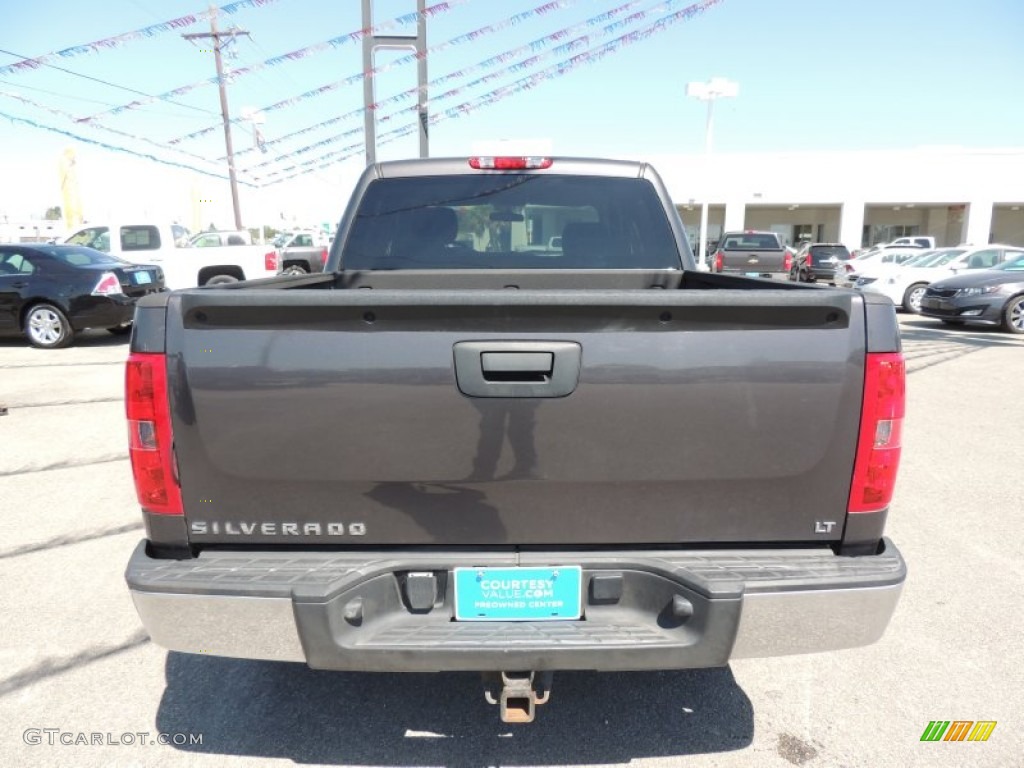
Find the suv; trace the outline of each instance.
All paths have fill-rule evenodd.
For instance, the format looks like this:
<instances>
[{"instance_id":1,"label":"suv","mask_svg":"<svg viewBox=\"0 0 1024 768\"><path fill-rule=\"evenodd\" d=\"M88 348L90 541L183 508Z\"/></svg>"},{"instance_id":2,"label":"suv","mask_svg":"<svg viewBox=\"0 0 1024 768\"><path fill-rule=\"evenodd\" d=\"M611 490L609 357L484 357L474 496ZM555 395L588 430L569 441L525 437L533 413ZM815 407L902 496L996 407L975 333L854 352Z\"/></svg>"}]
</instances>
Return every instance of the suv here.
<instances>
[{"instance_id":1,"label":"suv","mask_svg":"<svg viewBox=\"0 0 1024 768\"><path fill-rule=\"evenodd\" d=\"M789 274L789 279L800 282L812 282L823 281L834 285L836 281L836 273L842 263L848 262L852 258L849 251L844 245L835 243L805 243L797 252Z\"/></svg>"}]
</instances>

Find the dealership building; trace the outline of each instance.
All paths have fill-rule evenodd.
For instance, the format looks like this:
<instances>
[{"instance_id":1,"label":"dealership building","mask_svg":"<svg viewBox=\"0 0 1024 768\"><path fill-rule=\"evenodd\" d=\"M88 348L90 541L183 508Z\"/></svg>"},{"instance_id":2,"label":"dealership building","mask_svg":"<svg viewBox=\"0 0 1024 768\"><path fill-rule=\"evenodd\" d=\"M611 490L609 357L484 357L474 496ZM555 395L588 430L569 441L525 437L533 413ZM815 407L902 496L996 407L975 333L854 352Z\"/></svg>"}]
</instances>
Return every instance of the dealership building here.
<instances>
[{"instance_id":1,"label":"dealership building","mask_svg":"<svg viewBox=\"0 0 1024 768\"><path fill-rule=\"evenodd\" d=\"M724 231L750 229L778 231L790 244L805 240L842 243L852 249L909 235L931 235L939 245L1002 243L1024 246L1024 148L974 149L955 147L925 147L918 149L891 151L803 152L671 156L647 158L661 174L681 214L695 248L704 196L709 203L708 238L713 241Z\"/></svg>"},{"instance_id":2,"label":"dealership building","mask_svg":"<svg viewBox=\"0 0 1024 768\"><path fill-rule=\"evenodd\" d=\"M803 240L844 243L850 250L908 235L932 235L939 245L1002 243L1024 246L1024 147L992 149L953 147L924 147L916 149L873 151L726 153L632 157L652 164L662 176L683 219L695 250L703 202L709 202L709 240L716 240L723 231L750 229L778 231L790 245ZM0 242L39 242L63 235L63 222L9 218L0 214ZM101 203L121 210L112 199ZM352 181L360 169L353 166ZM257 227L258 217L247 222Z\"/></svg>"}]
</instances>

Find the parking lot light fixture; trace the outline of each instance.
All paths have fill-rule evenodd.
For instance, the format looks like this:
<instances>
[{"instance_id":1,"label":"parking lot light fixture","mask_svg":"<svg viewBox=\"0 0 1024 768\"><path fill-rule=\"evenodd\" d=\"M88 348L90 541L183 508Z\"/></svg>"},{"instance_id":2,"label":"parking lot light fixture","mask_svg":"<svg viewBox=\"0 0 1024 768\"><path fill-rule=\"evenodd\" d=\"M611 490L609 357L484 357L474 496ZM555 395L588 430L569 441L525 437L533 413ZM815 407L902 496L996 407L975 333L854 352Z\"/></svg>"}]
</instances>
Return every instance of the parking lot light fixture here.
<instances>
[{"instance_id":1,"label":"parking lot light fixture","mask_svg":"<svg viewBox=\"0 0 1024 768\"><path fill-rule=\"evenodd\" d=\"M710 189L710 177L713 130L713 109L714 101L720 98L736 97L738 93L738 83L719 77L715 77L707 82L688 82L687 87L687 96L706 102L707 108L705 138L705 188L702 205L699 243L698 266L702 271L707 271L706 252L707 248L708 200Z\"/></svg>"}]
</instances>

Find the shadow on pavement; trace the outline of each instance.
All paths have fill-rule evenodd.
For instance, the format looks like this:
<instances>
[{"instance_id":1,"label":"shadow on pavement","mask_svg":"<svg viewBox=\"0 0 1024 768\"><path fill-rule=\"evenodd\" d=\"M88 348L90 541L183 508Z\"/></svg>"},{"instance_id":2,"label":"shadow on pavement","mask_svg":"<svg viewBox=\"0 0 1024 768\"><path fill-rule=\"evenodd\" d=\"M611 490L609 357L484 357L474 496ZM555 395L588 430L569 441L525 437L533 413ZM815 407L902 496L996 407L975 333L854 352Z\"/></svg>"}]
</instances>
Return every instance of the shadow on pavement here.
<instances>
[{"instance_id":1,"label":"shadow on pavement","mask_svg":"<svg viewBox=\"0 0 1024 768\"><path fill-rule=\"evenodd\" d=\"M64 350L79 347L106 347L127 346L131 335L115 335L102 330L87 330L76 334L71 346L55 350L33 348L24 335L13 333L3 333L0 337L0 348L23 348L27 350L33 350L44 355L58 355Z\"/></svg>"},{"instance_id":2,"label":"shadow on pavement","mask_svg":"<svg viewBox=\"0 0 1024 768\"><path fill-rule=\"evenodd\" d=\"M478 673L407 674L345 673L312 670L301 664L251 661L170 653L166 665L167 686L155 722L160 732L202 734L202 744L177 747L184 751L240 756L287 758L299 763L462 766L544 764L565 765L626 763L635 758L722 752L745 748L753 739L753 707L727 667L701 670L626 673L556 672L550 702L539 708L533 725L511 725L500 722L497 706L487 705Z\"/></svg>"},{"instance_id":3,"label":"shadow on pavement","mask_svg":"<svg viewBox=\"0 0 1024 768\"><path fill-rule=\"evenodd\" d=\"M19 672L10 677L0 680L0 697L23 689L43 680L134 649L151 642L145 631L138 630L124 642L110 646L95 646L66 658L46 658L30 668Z\"/></svg>"}]
</instances>

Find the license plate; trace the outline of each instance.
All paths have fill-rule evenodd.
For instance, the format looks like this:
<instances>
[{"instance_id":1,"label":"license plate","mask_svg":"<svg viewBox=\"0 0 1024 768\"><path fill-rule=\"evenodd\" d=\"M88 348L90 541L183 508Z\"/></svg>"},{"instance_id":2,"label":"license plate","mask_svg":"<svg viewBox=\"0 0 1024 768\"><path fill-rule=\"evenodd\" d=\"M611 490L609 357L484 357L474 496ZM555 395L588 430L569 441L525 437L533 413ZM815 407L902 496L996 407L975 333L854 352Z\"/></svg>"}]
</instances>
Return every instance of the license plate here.
<instances>
[{"instance_id":1,"label":"license plate","mask_svg":"<svg viewBox=\"0 0 1024 768\"><path fill-rule=\"evenodd\" d=\"M579 565L535 568L455 568L455 618L459 621L537 621L578 619L582 612L581 589L582 576Z\"/></svg>"},{"instance_id":2,"label":"license plate","mask_svg":"<svg viewBox=\"0 0 1024 768\"><path fill-rule=\"evenodd\" d=\"M749 277L759 277L761 273L757 272L746 272L745 275Z\"/></svg>"},{"instance_id":3,"label":"license plate","mask_svg":"<svg viewBox=\"0 0 1024 768\"><path fill-rule=\"evenodd\" d=\"M133 278L136 285L153 283L153 279L149 271L140 271L133 273Z\"/></svg>"}]
</instances>

